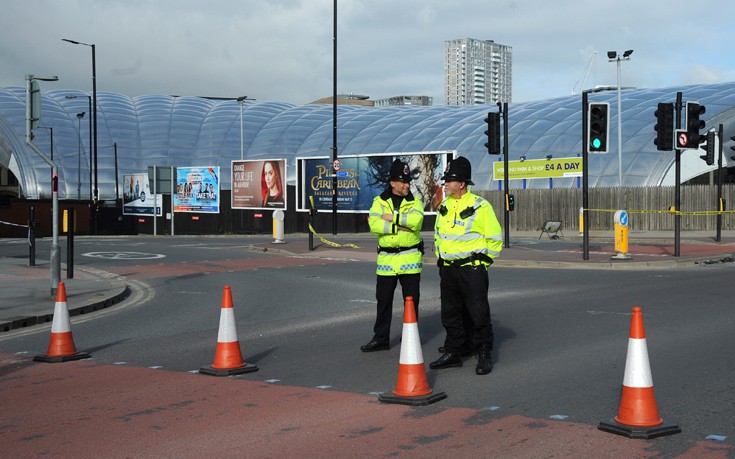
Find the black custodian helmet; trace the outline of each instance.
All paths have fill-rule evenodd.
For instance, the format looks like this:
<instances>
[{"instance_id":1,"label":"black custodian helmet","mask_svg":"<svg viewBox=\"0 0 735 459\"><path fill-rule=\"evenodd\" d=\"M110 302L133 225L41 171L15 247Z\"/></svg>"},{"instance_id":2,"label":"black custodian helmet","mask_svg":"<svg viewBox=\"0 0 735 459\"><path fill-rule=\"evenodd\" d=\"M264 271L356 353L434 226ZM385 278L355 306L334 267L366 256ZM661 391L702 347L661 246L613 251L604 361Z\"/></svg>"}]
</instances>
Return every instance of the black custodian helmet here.
<instances>
[{"instance_id":1,"label":"black custodian helmet","mask_svg":"<svg viewBox=\"0 0 735 459\"><path fill-rule=\"evenodd\" d=\"M465 157L458 157L449 162L448 166L441 180L445 181L461 181L465 182L469 185L474 185L471 179L471 164Z\"/></svg>"},{"instance_id":2,"label":"black custodian helmet","mask_svg":"<svg viewBox=\"0 0 735 459\"><path fill-rule=\"evenodd\" d=\"M412 179L409 166L405 163L398 159L395 159L391 166L390 172L389 181L400 181L406 183L410 183Z\"/></svg>"}]
</instances>

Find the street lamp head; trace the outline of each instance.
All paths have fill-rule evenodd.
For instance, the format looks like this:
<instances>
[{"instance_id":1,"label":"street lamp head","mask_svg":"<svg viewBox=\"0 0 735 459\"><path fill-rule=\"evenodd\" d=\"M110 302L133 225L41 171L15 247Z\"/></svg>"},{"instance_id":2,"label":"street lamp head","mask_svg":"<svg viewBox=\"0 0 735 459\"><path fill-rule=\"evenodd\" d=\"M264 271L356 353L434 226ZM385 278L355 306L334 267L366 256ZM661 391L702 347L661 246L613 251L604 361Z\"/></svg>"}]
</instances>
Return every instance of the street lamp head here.
<instances>
[{"instance_id":1,"label":"street lamp head","mask_svg":"<svg viewBox=\"0 0 735 459\"><path fill-rule=\"evenodd\" d=\"M525 155L521 155L523 156L520 156L520 161L523 162L526 160L526 156Z\"/></svg>"},{"instance_id":2,"label":"street lamp head","mask_svg":"<svg viewBox=\"0 0 735 459\"><path fill-rule=\"evenodd\" d=\"M77 41L68 39L62 39L62 41L68 42L73 44L94 47L94 44L90 44Z\"/></svg>"},{"instance_id":3,"label":"street lamp head","mask_svg":"<svg viewBox=\"0 0 735 459\"><path fill-rule=\"evenodd\" d=\"M608 51L607 54L608 58L611 59L615 59L617 56L617 52L615 51Z\"/></svg>"},{"instance_id":4,"label":"street lamp head","mask_svg":"<svg viewBox=\"0 0 735 459\"><path fill-rule=\"evenodd\" d=\"M553 157L553 155L547 155L546 158L547 161L552 159Z\"/></svg>"},{"instance_id":5,"label":"street lamp head","mask_svg":"<svg viewBox=\"0 0 735 459\"><path fill-rule=\"evenodd\" d=\"M623 58L629 58L631 54L632 54L634 50L626 50L623 55Z\"/></svg>"},{"instance_id":6,"label":"street lamp head","mask_svg":"<svg viewBox=\"0 0 735 459\"><path fill-rule=\"evenodd\" d=\"M85 116L85 112L81 112L76 114L77 118L81 120Z\"/></svg>"},{"instance_id":7,"label":"street lamp head","mask_svg":"<svg viewBox=\"0 0 735 459\"><path fill-rule=\"evenodd\" d=\"M58 81L60 77L56 76L43 76L31 75L27 75L26 78L27 80L48 81Z\"/></svg>"}]
</instances>

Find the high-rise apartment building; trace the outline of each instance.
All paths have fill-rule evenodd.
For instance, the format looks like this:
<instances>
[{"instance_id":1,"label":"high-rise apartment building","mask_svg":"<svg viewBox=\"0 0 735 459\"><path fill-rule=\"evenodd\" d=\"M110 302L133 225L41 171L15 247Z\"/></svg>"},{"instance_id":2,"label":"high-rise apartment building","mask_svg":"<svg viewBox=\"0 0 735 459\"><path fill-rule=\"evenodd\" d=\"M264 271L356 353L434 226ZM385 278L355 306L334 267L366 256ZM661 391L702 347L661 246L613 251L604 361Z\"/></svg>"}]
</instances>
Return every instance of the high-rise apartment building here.
<instances>
[{"instance_id":1,"label":"high-rise apartment building","mask_svg":"<svg viewBox=\"0 0 735 459\"><path fill-rule=\"evenodd\" d=\"M496 43L492 40L480 40L468 38L445 41L445 82L444 96L446 105L471 105L501 102L512 102L512 47Z\"/></svg>"}]
</instances>

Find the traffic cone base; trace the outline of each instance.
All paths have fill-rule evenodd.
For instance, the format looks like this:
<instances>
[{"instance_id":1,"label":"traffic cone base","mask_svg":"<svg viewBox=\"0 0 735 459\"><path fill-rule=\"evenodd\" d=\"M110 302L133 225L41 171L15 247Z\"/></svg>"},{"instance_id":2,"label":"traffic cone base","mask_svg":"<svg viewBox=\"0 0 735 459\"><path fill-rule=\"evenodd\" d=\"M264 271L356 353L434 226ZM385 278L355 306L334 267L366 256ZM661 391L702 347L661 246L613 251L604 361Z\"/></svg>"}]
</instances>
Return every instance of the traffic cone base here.
<instances>
[{"instance_id":1,"label":"traffic cone base","mask_svg":"<svg viewBox=\"0 0 735 459\"><path fill-rule=\"evenodd\" d=\"M402 333L399 370L395 390L390 394L379 394L379 401L384 403L401 404L413 406L420 406L434 403L447 397L444 392L434 393L428 383L423 358L418 330L415 308L412 297L406 297L404 312L404 321Z\"/></svg>"},{"instance_id":2,"label":"traffic cone base","mask_svg":"<svg viewBox=\"0 0 735 459\"><path fill-rule=\"evenodd\" d=\"M233 304L230 286L225 286L224 288L218 335L218 339L214 362L211 366L200 368L199 373L214 376L229 376L243 374L258 371L258 366L244 362L240 349L235 326Z\"/></svg>"},{"instance_id":3,"label":"traffic cone base","mask_svg":"<svg viewBox=\"0 0 735 459\"><path fill-rule=\"evenodd\" d=\"M199 373L202 374L214 376L230 376L249 373L254 372L260 370L256 365L247 363L243 363L243 365L238 367L232 368L219 369L212 366L200 368Z\"/></svg>"},{"instance_id":4,"label":"traffic cone base","mask_svg":"<svg viewBox=\"0 0 735 459\"><path fill-rule=\"evenodd\" d=\"M399 404L411 406L426 406L447 398L446 392L434 392L424 396L412 396L408 397L390 394L383 394L379 395L379 401L383 403L394 404Z\"/></svg>"},{"instance_id":5,"label":"traffic cone base","mask_svg":"<svg viewBox=\"0 0 735 459\"><path fill-rule=\"evenodd\" d=\"M681 430L678 424L666 423L651 427L623 425L613 420L609 422L600 422L598 429L606 432L628 437L634 439L651 439L659 437L681 433Z\"/></svg>"},{"instance_id":6,"label":"traffic cone base","mask_svg":"<svg viewBox=\"0 0 735 459\"><path fill-rule=\"evenodd\" d=\"M65 284L59 281L57 290L49 346L45 355L36 355L33 360L39 362L54 363L91 358L90 354L77 351L73 339L65 289Z\"/></svg>"},{"instance_id":7,"label":"traffic cone base","mask_svg":"<svg viewBox=\"0 0 735 459\"><path fill-rule=\"evenodd\" d=\"M600 422L598 428L603 431L638 439L647 439L680 433L681 429L675 424L665 424L659 413L656 403L649 361L641 308L634 306L630 327L628 347L622 392L618 414L612 422Z\"/></svg>"}]
</instances>

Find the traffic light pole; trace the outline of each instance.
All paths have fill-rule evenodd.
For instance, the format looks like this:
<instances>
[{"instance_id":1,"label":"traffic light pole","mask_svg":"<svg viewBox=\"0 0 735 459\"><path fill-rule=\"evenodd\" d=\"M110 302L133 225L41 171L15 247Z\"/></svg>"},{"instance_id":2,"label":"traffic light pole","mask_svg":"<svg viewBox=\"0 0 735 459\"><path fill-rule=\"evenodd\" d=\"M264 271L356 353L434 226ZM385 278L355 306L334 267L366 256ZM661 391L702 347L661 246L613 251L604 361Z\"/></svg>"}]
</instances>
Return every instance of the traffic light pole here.
<instances>
[{"instance_id":1,"label":"traffic light pole","mask_svg":"<svg viewBox=\"0 0 735 459\"><path fill-rule=\"evenodd\" d=\"M675 189L675 210L676 212L674 216L675 222L675 232L674 255L676 257L680 256L680 243L681 221L680 208L681 166L681 149L677 148L675 150L675 180L676 184ZM675 106L675 116L676 130L681 129L682 96L682 92L677 92Z\"/></svg>"},{"instance_id":2,"label":"traffic light pole","mask_svg":"<svg viewBox=\"0 0 735 459\"><path fill-rule=\"evenodd\" d=\"M333 178L332 183L332 234L337 235L337 193L338 181L334 165L338 157L337 144L337 0L334 0L333 5L333 102L333 126L332 165L332 174Z\"/></svg>"},{"instance_id":3,"label":"traffic light pole","mask_svg":"<svg viewBox=\"0 0 735 459\"><path fill-rule=\"evenodd\" d=\"M717 195L718 196L717 203L717 211L718 209L717 219L716 242L721 242L722 216L721 211L724 210L722 203L722 189L723 185L722 168L722 162L723 156L722 152L723 142L723 124L719 124L718 133L719 144L717 153L718 155L718 172Z\"/></svg>"},{"instance_id":4,"label":"traffic light pole","mask_svg":"<svg viewBox=\"0 0 735 459\"><path fill-rule=\"evenodd\" d=\"M508 103L506 102L502 104L499 102L497 103L500 114L503 119L503 145L504 167L504 229L505 235L504 240L505 248L510 248L510 226L509 222L510 218L509 199L509 169L508 146Z\"/></svg>"},{"instance_id":5,"label":"traffic light pole","mask_svg":"<svg viewBox=\"0 0 735 459\"><path fill-rule=\"evenodd\" d=\"M588 202L589 198L588 193L588 128L588 119L587 115L588 109L588 91L582 91L582 169L583 173L582 178L582 183L583 195L582 200L583 214L582 218L583 234L583 260L589 260L589 236L588 211L589 207Z\"/></svg>"}]
</instances>

